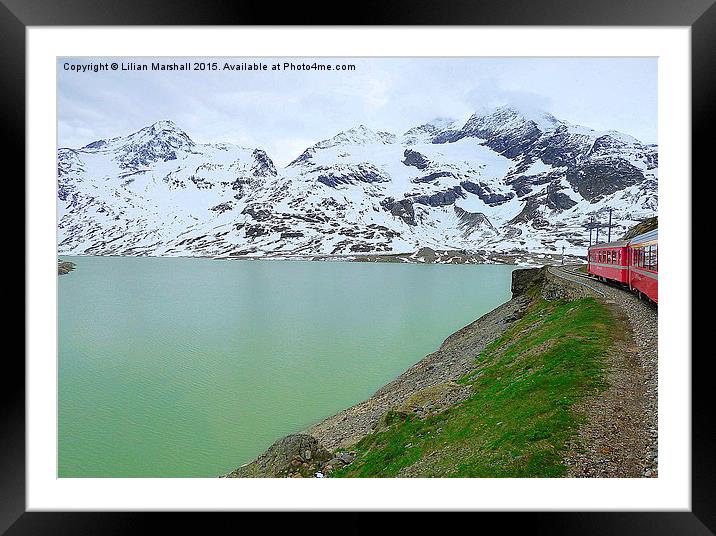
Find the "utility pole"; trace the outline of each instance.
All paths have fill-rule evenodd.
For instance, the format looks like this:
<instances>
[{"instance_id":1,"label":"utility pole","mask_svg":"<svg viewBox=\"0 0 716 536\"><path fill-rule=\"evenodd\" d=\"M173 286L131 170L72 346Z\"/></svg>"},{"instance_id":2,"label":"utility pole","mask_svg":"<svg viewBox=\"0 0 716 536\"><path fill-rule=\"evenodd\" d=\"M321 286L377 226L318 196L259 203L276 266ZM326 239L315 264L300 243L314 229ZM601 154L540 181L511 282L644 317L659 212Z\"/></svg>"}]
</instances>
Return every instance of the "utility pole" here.
<instances>
[{"instance_id":1,"label":"utility pole","mask_svg":"<svg viewBox=\"0 0 716 536\"><path fill-rule=\"evenodd\" d=\"M590 219L588 224L589 230L589 245L591 248L592 244L592 240L593 222L593 216L590 216Z\"/></svg>"},{"instance_id":2,"label":"utility pole","mask_svg":"<svg viewBox=\"0 0 716 536\"><path fill-rule=\"evenodd\" d=\"M564 265L564 256L565 246L562 246L562 252L561 265Z\"/></svg>"},{"instance_id":3,"label":"utility pole","mask_svg":"<svg viewBox=\"0 0 716 536\"><path fill-rule=\"evenodd\" d=\"M608 238L607 242L611 242L611 236L612 216L612 210L610 207L609 211L609 215L608 232Z\"/></svg>"},{"instance_id":4,"label":"utility pole","mask_svg":"<svg viewBox=\"0 0 716 536\"><path fill-rule=\"evenodd\" d=\"M600 226L598 221L597 220L596 227L596 237L595 244L598 244L599 242L599 234Z\"/></svg>"}]
</instances>

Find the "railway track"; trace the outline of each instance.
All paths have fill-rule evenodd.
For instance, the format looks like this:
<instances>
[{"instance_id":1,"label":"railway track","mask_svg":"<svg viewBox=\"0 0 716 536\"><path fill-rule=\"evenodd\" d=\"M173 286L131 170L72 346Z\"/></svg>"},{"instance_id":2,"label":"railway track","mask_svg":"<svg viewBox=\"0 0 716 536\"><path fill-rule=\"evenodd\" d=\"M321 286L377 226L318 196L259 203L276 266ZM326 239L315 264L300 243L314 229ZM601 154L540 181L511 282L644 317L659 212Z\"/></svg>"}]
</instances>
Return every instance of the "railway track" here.
<instances>
[{"instance_id":1,"label":"railway track","mask_svg":"<svg viewBox=\"0 0 716 536\"><path fill-rule=\"evenodd\" d=\"M566 265L564 266L554 266L549 268L551 273L556 276L576 283L586 287L600 295L608 301L612 301L617 299L618 294L608 291L612 290L630 296L634 296L634 293L624 286L608 280L604 281L589 276L580 270L585 265ZM657 306L649 300L640 297L638 301L642 301L647 305L656 310ZM611 300L608 298L607 294L611 294ZM598 289L601 286L603 290Z\"/></svg>"},{"instance_id":2,"label":"railway track","mask_svg":"<svg viewBox=\"0 0 716 536\"><path fill-rule=\"evenodd\" d=\"M606 299L606 295L604 291L598 288L593 284L587 284L585 280L591 283L596 283L605 284L594 279L579 271L583 265L568 265L564 266L550 266L548 269L552 274L563 279L579 284L589 289ZM612 288L616 288L611 285L607 285Z\"/></svg>"},{"instance_id":3,"label":"railway track","mask_svg":"<svg viewBox=\"0 0 716 536\"><path fill-rule=\"evenodd\" d=\"M549 273L557 277L586 287L606 303L622 312L629 328L629 340L617 345L607 353L608 369L606 377L607 389L592 404L587 410L587 423L579 432L585 454L576 454L569 462L569 476L613 477L627 474L636 476L653 477L658 475L658 420L657 416L658 384L658 309L653 302L642 300L623 286L604 282L589 277L579 269L585 265L549 266Z\"/></svg>"}]
</instances>

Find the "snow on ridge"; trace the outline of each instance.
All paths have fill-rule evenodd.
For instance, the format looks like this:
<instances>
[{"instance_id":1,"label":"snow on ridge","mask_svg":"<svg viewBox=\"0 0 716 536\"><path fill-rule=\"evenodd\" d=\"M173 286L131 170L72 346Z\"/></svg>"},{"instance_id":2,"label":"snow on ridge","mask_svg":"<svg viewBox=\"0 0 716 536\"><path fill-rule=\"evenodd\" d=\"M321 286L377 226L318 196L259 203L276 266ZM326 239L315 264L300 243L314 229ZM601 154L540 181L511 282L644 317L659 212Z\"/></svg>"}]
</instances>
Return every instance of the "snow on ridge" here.
<instances>
[{"instance_id":1,"label":"snow on ridge","mask_svg":"<svg viewBox=\"0 0 716 536\"><path fill-rule=\"evenodd\" d=\"M100 140L87 149L58 149L58 250L63 253L85 254L250 256L307 254L338 255L405 252L420 247L554 252L566 243L568 253L580 254L585 246L585 223L591 215L613 208L617 229L656 212L658 167L654 156L618 133L608 134L619 143L603 142L598 155L581 157L587 165L593 157L600 166L573 168L551 159L560 148L550 147L549 155L509 153L474 135L436 142L436 134L460 127L450 119L437 119L412 128L400 137L359 125L313 145L284 169L276 170L267 153L222 143L196 144L171 121L160 121L123 138ZM503 145L520 148L520 135L527 130L517 128L527 121L523 113L504 106L490 116L490 127L499 130ZM637 175L601 189L599 181L612 181L610 173L620 173L626 160ZM572 132L572 126L549 115L541 118L549 124L558 123Z\"/></svg>"},{"instance_id":2,"label":"snow on ridge","mask_svg":"<svg viewBox=\"0 0 716 536\"><path fill-rule=\"evenodd\" d=\"M550 113L536 107L522 106L518 106L510 104L495 106L484 106L477 109L468 121L469 122L479 121L489 123L498 122L508 125L518 124L525 121L530 121L543 131L551 131L563 124Z\"/></svg>"}]
</instances>

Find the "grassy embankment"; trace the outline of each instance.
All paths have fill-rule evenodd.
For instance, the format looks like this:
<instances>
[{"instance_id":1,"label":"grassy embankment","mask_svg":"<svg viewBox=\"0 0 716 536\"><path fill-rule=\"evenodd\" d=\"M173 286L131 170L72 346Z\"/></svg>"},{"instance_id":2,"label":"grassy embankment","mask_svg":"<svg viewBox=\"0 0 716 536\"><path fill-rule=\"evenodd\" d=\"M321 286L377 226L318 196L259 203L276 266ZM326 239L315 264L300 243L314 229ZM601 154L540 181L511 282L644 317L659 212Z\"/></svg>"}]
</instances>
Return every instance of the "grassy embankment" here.
<instances>
[{"instance_id":1,"label":"grassy embankment","mask_svg":"<svg viewBox=\"0 0 716 536\"><path fill-rule=\"evenodd\" d=\"M474 386L468 399L442 412L422 419L411 413L388 412L383 426L349 449L357 451L356 460L330 477L392 477L396 476L445 477L557 477L565 475L566 468L562 461L568 443L585 417L574 410L575 403L604 389L605 355L622 332L616 327L611 313L603 304L591 298L574 301L544 301L535 294L527 313L477 358L476 369L459 381Z\"/></svg>"}]
</instances>

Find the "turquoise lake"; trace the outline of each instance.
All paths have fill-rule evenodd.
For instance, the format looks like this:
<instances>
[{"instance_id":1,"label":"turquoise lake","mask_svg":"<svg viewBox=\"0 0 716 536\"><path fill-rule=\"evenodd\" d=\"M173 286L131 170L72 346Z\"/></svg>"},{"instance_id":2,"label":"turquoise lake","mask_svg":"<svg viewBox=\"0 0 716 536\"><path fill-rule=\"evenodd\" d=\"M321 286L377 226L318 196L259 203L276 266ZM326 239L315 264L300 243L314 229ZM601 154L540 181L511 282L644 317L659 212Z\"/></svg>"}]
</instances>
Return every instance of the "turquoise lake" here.
<instances>
[{"instance_id":1,"label":"turquoise lake","mask_svg":"<svg viewBox=\"0 0 716 536\"><path fill-rule=\"evenodd\" d=\"M420 265L377 263L219 260L186 258L83 257L60 256L77 264L74 271L59 277L59 477L215 477L252 459L280 437L300 430L363 399L436 348L452 333L510 298L511 265Z\"/></svg>"}]
</instances>

